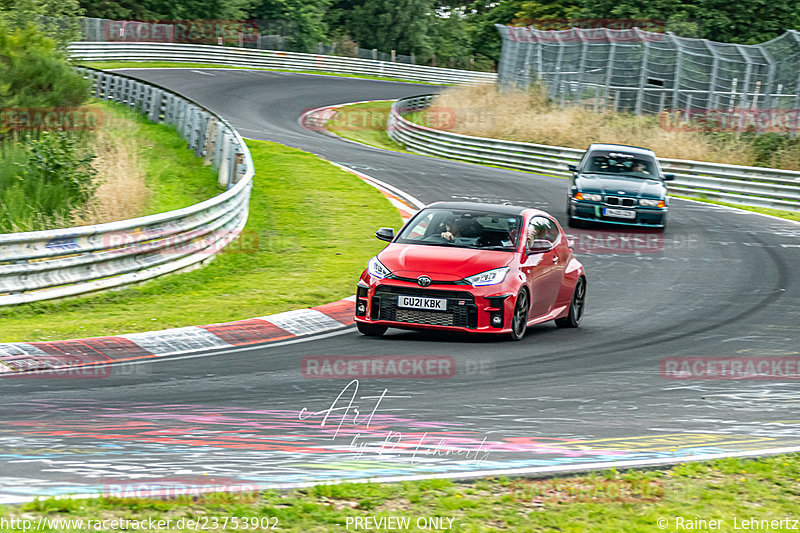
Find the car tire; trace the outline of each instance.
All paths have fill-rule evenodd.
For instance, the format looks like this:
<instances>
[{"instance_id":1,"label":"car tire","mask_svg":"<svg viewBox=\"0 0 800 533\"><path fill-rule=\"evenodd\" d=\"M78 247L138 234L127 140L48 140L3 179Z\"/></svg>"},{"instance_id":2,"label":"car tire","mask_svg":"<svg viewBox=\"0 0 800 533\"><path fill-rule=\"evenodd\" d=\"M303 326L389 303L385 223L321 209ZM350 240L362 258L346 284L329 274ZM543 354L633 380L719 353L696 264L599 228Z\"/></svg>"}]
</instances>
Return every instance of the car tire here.
<instances>
[{"instance_id":1,"label":"car tire","mask_svg":"<svg viewBox=\"0 0 800 533\"><path fill-rule=\"evenodd\" d=\"M358 331L362 334L366 336L375 337L379 337L383 335L387 330L388 326L358 322L357 324Z\"/></svg>"},{"instance_id":2,"label":"car tire","mask_svg":"<svg viewBox=\"0 0 800 533\"><path fill-rule=\"evenodd\" d=\"M527 290L523 288L518 295L515 304L511 320L511 329L510 338L515 341L521 340L525 335L527 328L527 323L530 306L530 302Z\"/></svg>"},{"instance_id":3,"label":"car tire","mask_svg":"<svg viewBox=\"0 0 800 533\"><path fill-rule=\"evenodd\" d=\"M578 327L585 307L586 283L585 277L581 276L577 281L568 313L565 317L555 319L556 326L560 328L574 328Z\"/></svg>"},{"instance_id":4,"label":"car tire","mask_svg":"<svg viewBox=\"0 0 800 533\"><path fill-rule=\"evenodd\" d=\"M568 216L568 227L579 229L583 227L583 221L575 219L570 216L569 218Z\"/></svg>"}]
</instances>

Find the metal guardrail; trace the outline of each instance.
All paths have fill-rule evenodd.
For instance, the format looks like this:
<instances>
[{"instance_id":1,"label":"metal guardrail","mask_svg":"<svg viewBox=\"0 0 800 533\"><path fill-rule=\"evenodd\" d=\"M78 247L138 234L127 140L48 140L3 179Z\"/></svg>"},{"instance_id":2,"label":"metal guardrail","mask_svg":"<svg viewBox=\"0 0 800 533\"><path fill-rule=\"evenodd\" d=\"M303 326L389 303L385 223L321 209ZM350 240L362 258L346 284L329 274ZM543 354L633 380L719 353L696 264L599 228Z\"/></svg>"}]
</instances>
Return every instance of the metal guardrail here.
<instances>
[{"instance_id":1,"label":"metal guardrail","mask_svg":"<svg viewBox=\"0 0 800 533\"><path fill-rule=\"evenodd\" d=\"M220 184L229 187L225 192L193 206L155 215L97 225L61 229L0 235L0 305L10 305L88 293L139 282L195 266L210 259L239 234L246 223L254 170L250 153L238 132L223 118L196 103L169 90L123 75L82 68L82 72L94 82L93 95L101 99L115 100L139 111L155 123L164 122L176 126L195 154L214 166L218 173Z\"/></svg>"},{"instance_id":2,"label":"metal guardrail","mask_svg":"<svg viewBox=\"0 0 800 533\"><path fill-rule=\"evenodd\" d=\"M462 70L397 63L367 59L267 50L258 50L208 45L165 43L74 42L68 47L73 59L79 61L143 61L204 63L255 68L334 72L339 73L390 77L407 80L447 84L465 84L494 83L497 78L495 73Z\"/></svg>"},{"instance_id":3,"label":"metal guardrail","mask_svg":"<svg viewBox=\"0 0 800 533\"><path fill-rule=\"evenodd\" d=\"M578 163L585 150L463 135L418 125L402 115L428 108L436 95L423 95L417 97L401 99L393 103L387 125L387 134L396 142L415 152L470 162L483 163L514 169L565 177L571 177L566 165ZM800 212L800 172L787 170L722 164L685 160L658 158L664 171L675 175L675 181L667 183L670 193L689 197L704 198L748 206L770 208Z\"/></svg>"}]
</instances>

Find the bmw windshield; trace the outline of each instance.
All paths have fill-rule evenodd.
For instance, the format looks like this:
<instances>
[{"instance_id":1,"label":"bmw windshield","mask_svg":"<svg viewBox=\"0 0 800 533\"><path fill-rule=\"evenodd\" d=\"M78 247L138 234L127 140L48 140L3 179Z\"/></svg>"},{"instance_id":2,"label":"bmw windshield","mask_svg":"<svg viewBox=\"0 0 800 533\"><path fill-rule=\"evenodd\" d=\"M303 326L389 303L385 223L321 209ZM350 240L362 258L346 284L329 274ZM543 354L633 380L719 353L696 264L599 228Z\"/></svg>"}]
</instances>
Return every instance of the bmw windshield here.
<instances>
[{"instance_id":1,"label":"bmw windshield","mask_svg":"<svg viewBox=\"0 0 800 533\"><path fill-rule=\"evenodd\" d=\"M515 251L520 237L520 228L522 224L522 216L488 211L471 211L431 208L421 212L402 230L395 242L409 244L444 246L505 251Z\"/></svg>"},{"instance_id":2,"label":"bmw windshield","mask_svg":"<svg viewBox=\"0 0 800 533\"><path fill-rule=\"evenodd\" d=\"M658 167L654 158L646 155L612 151L597 150L588 155L587 160L583 163L581 171L586 174L594 174L611 175L647 179L660 179Z\"/></svg>"}]
</instances>

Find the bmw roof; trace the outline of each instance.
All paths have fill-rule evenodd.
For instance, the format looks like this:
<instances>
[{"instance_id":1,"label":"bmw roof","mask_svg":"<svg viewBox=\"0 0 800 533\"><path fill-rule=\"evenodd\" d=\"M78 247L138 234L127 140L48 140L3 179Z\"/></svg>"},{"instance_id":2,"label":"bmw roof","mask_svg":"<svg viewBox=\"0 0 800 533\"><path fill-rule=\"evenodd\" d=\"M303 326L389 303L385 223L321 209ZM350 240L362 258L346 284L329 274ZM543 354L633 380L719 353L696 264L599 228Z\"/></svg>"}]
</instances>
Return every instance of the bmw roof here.
<instances>
[{"instance_id":1,"label":"bmw roof","mask_svg":"<svg viewBox=\"0 0 800 533\"><path fill-rule=\"evenodd\" d=\"M600 150L612 150L636 154L656 156L651 149L641 147L617 144L597 143L590 145L587 151Z\"/></svg>"}]
</instances>

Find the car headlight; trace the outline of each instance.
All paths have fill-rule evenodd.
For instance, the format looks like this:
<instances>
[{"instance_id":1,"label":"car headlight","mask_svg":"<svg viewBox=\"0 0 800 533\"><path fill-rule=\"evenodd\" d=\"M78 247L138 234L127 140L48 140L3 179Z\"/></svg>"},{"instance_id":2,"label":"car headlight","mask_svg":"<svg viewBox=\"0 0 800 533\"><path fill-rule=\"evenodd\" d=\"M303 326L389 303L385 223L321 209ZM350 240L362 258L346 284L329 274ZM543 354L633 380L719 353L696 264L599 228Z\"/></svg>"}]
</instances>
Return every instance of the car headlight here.
<instances>
[{"instance_id":1,"label":"car headlight","mask_svg":"<svg viewBox=\"0 0 800 533\"><path fill-rule=\"evenodd\" d=\"M465 281L469 283L474 287L498 284L502 282L505 278L510 269L509 267L504 267L495 269L477 274L466 278Z\"/></svg>"},{"instance_id":2,"label":"car headlight","mask_svg":"<svg viewBox=\"0 0 800 533\"><path fill-rule=\"evenodd\" d=\"M574 196L575 199L580 200L584 200L598 202L602 201L602 194L585 193L577 192Z\"/></svg>"},{"instance_id":3,"label":"car headlight","mask_svg":"<svg viewBox=\"0 0 800 533\"><path fill-rule=\"evenodd\" d=\"M639 199L639 205L646 207L665 207L665 203L663 200L647 199Z\"/></svg>"},{"instance_id":4,"label":"car headlight","mask_svg":"<svg viewBox=\"0 0 800 533\"><path fill-rule=\"evenodd\" d=\"M377 255L369 260L367 267L368 272L374 277L381 279L391 275L391 271L384 266L378 259Z\"/></svg>"}]
</instances>

